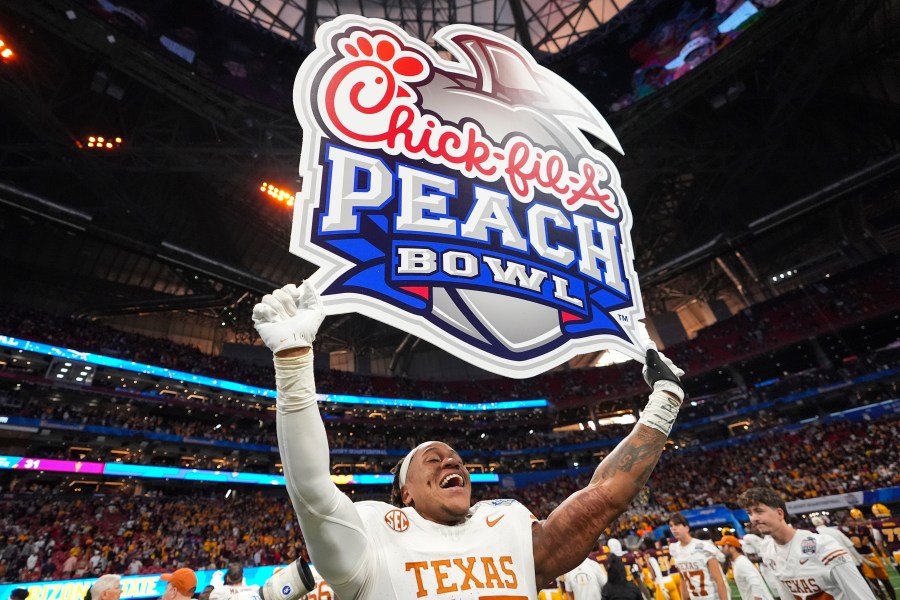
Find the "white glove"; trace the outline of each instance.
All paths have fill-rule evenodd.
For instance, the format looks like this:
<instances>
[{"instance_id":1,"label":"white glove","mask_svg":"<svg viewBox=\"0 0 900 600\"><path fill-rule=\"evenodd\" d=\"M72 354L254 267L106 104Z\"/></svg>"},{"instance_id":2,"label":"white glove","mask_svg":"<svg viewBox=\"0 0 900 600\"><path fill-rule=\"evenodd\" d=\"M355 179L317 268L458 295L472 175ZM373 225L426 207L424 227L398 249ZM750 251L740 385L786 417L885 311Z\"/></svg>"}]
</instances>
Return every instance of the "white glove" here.
<instances>
[{"instance_id":1,"label":"white glove","mask_svg":"<svg viewBox=\"0 0 900 600\"><path fill-rule=\"evenodd\" d=\"M321 300L317 292L310 283L304 282L300 287L290 284L267 295L254 307L252 317L255 327L266 346L274 353L293 348L311 347L317 331L323 320L325 315Z\"/></svg>"}]
</instances>

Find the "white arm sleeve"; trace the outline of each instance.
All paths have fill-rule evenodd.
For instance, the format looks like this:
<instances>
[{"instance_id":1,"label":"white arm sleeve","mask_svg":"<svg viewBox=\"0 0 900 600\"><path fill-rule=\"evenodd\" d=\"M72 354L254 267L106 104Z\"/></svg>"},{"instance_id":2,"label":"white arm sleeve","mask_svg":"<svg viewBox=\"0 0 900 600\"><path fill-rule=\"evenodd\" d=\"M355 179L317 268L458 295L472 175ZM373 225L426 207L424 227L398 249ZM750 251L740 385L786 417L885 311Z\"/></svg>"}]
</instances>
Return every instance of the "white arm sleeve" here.
<instances>
[{"instance_id":1,"label":"white arm sleeve","mask_svg":"<svg viewBox=\"0 0 900 600\"><path fill-rule=\"evenodd\" d=\"M849 546L847 548L848 551L853 558L855 565L859 565L863 563L864 558L856 549L853 545L849 539L846 541L850 542Z\"/></svg>"},{"instance_id":2,"label":"white arm sleeve","mask_svg":"<svg viewBox=\"0 0 900 600\"><path fill-rule=\"evenodd\" d=\"M833 580L844 593L846 600L877 600L869 588L859 570L855 567L851 561L847 560L841 564L835 565L831 570Z\"/></svg>"},{"instance_id":3,"label":"white arm sleeve","mask_svg":"<svg viewBox=\"0 0 900 600\"><path fill-rule=\"evenodd\" d=\"M863 558L856 549L851 541L843 532L836 528L826 527L821 533L825 533L829 535L848 551L853 558L856 565L862 564Z\"/></svg>"},{"instance_id":4,"label":"white arm sleeve","mask_svg":"<svg viewBox=\"0 0 900 600\"><path fill-rule=\"evenodd\" d=\"M782 600L795 600L793 595L785 586L779 579L778 584L779 588L777 592Z\"/></svg>"},{"instance_id":5,"label":"white arm sleeve","mask_svg":"<svg viewBox=\"0 0 900 600\"><path fill-rule=\"evenodd\" d=\"M363 585L375 554L370 549L371 542L365 534L360 516L350 499L337 488L330 476L329 450L325 430L316 402L313 368L313 355L311 351L303 356L274 359L278 395L276 421L279 448L285 475L287 491L297 514L310 557L323 578L334 588L340 588L342 596L352 598Z\"/></svg>"},{"instance_id":6,"label":"white arm sleeve","mask_svg":"<svg viewBox=\"0 0 900 600\"><path fill-rule=\"evenodd\" d=\"M770 592L763 578L755 568L751 566L746 572L746 580L749 585L750 599L760 598L764 600L772 597Z\"/></svg>"}]
</instances>

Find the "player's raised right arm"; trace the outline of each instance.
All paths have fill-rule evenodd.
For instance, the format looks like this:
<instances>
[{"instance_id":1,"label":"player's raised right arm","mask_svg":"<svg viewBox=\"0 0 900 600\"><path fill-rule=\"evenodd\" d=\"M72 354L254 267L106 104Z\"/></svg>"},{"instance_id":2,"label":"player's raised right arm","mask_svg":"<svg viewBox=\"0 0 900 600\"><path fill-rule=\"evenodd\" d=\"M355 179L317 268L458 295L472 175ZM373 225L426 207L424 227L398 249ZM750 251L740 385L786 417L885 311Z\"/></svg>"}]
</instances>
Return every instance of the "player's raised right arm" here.
<instances>
[{"instance_id":1,"label":"player's raised right arm","mask_svg":"<svg viewBox=\"0 0 900 600\"><path fill-rule=\"evenodd\" d=\"M679 377L685 373L652 348L648 352L643 376L653 390L637 424L633 430L599 465L587 487L574 493L555 509L543 523L533 525L533 544L536 576L539 585L577 566L587 555L597 538L616 517L624 512L647 481L661 454L684 397L684 393Z\"/></svg>"},{"instance_id":2,"label":"player's raised right arm","mask_svg":"<svg viewBox=\"0 0 900 600\"><path fill-rule=\"evenodd\" d=\"M364 534L360 517L352 503L331 481L328 442L317 404L313 368L312 342L324 317L321 299L309 283L300 286L288 285L265 296L253 309L253 322L265 344L273 351L277 385L276 427L287 490L298 517L311 559L327 582L347 582L350 574L366 572L359 567L367 559L368 541Z\"/></svg>"}]
</instances>

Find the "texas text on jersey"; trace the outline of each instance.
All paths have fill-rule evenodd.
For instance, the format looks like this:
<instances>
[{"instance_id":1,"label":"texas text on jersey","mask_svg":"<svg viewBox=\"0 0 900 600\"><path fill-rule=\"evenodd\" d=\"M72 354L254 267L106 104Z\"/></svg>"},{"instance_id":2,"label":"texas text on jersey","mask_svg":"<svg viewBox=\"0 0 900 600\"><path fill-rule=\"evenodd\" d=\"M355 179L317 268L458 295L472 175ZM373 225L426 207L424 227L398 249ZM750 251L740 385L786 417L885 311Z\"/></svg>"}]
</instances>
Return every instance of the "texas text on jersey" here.
<instances>
[{"instance_id":1,"label":"texas text on jersey","mask_svg":"<svg viewBox=\"0 0 900 600\"><path fill-rule=\"evenodd\" d=\"M669 551L672 559L685 582L691 600L728 600L720 597L708 566L709 559L718 559L719 553L712 542L693 538L686 546L678 542L669 545Z\"/></svg>"},{"instance_id":2,"label":"texas text on jersey","mask_svg":"<svg viewBox=\"0 0 900 600\"><path fill-rule=\"evenodd\" d=\"M850 554L832 538L805 531L797 531L787 544L778 546L772 538L765 538L761 550L763 562L774 574L785 590L796 600L875 600L868 586L854 565Z\"/></svg>"}]
</instances>

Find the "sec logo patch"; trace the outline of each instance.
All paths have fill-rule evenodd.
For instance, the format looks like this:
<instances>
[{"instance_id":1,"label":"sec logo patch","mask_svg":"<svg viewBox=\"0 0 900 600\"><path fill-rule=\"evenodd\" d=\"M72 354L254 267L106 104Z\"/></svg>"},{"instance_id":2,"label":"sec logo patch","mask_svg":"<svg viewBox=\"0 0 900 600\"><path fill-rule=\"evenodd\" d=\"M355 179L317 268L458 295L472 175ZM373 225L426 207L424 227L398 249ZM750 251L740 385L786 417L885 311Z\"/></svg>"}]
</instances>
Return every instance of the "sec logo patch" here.
<instances>
[{"instance_id":1,"label":"sec logo patch","mask_svg":"<svg viewBox=\"0 0 900 600\"><path fill-rule=\"evenodd\" d=\"M385 514L384 521L391 529L397 532L405 532L409 527L409 518L400 510L392 510Z\"/></svg>"}]
</instances>

